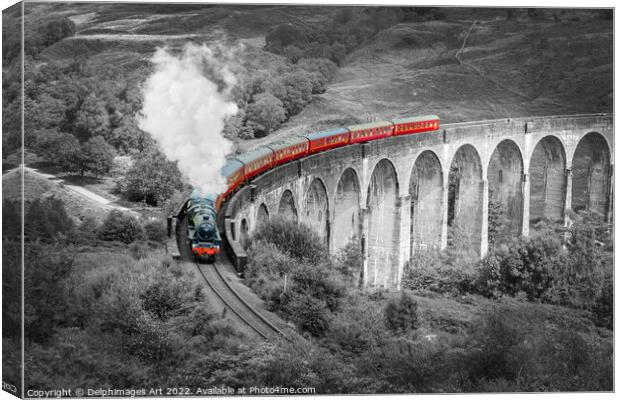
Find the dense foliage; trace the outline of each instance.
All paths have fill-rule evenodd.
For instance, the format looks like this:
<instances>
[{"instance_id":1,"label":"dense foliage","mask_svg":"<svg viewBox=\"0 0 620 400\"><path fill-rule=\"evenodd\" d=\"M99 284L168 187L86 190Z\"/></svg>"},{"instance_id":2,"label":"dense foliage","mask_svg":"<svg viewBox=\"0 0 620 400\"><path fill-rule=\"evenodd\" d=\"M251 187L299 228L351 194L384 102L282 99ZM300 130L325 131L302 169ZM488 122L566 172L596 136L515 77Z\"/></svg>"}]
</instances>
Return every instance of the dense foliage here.
<instances>
[{"instance_id":1,"label":"dense foliage","mask_svg":"<svg viewBox=\"0 0 620 400\"><path fill-rule=\"evenodd\" d=\"M450 251L440 253L424 252L415 255L405 272L403 283L405 287L422 292L434 292L453 295L461 295L471 293L493 298L505 296L519 296L532 301L585 309L596 313L593 317L597 324L611 328L612 307L609 298L611 287L613 245L609 227L597 213L581 212L573 216L574 222L567 228L542 222L529 238L522 237L505 240L491 248L487 256L479 262Z\"/></svg>"},{"instance_id":2,"label":"dense foliage","mask_svg":"<svg viewBox=\"0 0 620 400\"><path fill-rule=\"evenodd\" d=\"M140 154L137 158L124 177L117 180L117 190L121 193L128 199L134 201L139 201L148 204L161 206L172 197L176 190L180 190L183 188L182 177L176 166L176 163L168 161L166 157L159 151L152 151Z\"/></svg>"},{"instance_id":3,"label":"dense foliage","mask_svg":"<svg viewBox=\"0 0 620 400\"><path fill-rule=\"evenodd\" d=\"M423 392L541 391L552 390L605 390L612 386L611 332L598 334L588 313L553 306L539 305L507 296L492 301L476 295L480 265L474 259L456 259L458 253L421 254L414 260L416 268L422 268L422 261L432 266L417 274L410 269L405 283L416 290L395 294L378 291L371 293L358 291L356 281L348 280L341 274L349 270L353 252L358 245L354 242L332 261L319 256L312 258L305 251L309 248L321 249L321 240L310 230L302 225L276 219L265 223L254 236L249 251L250 262L246 274L247 283L264 299L270 308L295 324L318 349L327 349L348 377L344 379L335 371L328 392L392 393ZM331 277L343 279L347 286L329 285ZM471 310L459 315L474 304L480 304L473 319ZM575 232L584 232L577 221L573 226ZM459 272L458 267L463 261L467 267L465 272ZM413 293L424 293L425 298Z\"/></svg>"},{"instance_id":4,"label":"dense foliage","mask_svg":"<svg viewBox=\"0 0 620 400\"><path fill-rule=\"evenodd\" d=\"M109 241L119 241L128 244L133 242L143 237L144 233L143 229L135 217L123 213L117 210L112 210L97 230L97 235L99 239Z\"/></svg>"},{"instance_id":5,"label":"dense foliage","mask_svg":"<svg viewBox=\"0 0 620 400\"><path fill-rule=\"evenodd\" d=\"M26 388L53 388L59 383L94 388L112 381L116 388L168 385L195 387L228 385L234 388L254 386L307 386L316 388L317 393L363 393L612 390L612 332L595 328L586 312L563 307L531 303L506 296L496 301L473 295L422 297L413 292L394 293L358 291L356 282L359 271L353 268L355 241L333 261L325 256L322 240L308 229L286 221L272 220L252 239L246 281L265 299L269 307L292 321L306 338L293 338L293 343L257 343L237 332L220 315L220 310L211 310L194 277L155 247L137 255L139 242L111 247L95 246L97 238L81 243L72 232L100 231L95 221L85 220L76 227L65 227L57 217L63 213L62 204L53 199L48 207L35 206L29 211L50 224L48 241L28 236L26 250ZM7 234L3 241L3 295L19 296L19 242ZM7 301L4 315L3 344L16 347L19 334L19 308ZM571 230L575 238L594 234L586 221L576 221ZM602 262L595 247L571 245L572 251ZM610 287L605 283L601 295L601 316L611 309ZM2 213L9 220L15 220L17 209L5 202ZM146 231L158 231L154 220ZM107 220L121 221L115 212ZM281 230L288 232L285 239L277 232ZM8 363L12 352L4 353Z\"/></svg>"}]
</instances>

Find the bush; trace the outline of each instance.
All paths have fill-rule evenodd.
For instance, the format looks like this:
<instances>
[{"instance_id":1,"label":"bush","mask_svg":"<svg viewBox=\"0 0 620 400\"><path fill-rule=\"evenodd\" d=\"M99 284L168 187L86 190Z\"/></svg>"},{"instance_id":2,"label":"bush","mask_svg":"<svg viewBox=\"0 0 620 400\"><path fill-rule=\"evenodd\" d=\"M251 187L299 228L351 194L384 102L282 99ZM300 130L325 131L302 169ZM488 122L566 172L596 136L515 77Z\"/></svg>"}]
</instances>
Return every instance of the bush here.
<instances>
[{"instance_id":1,"label":"bush","mask_svg":"<svg viewBox=\"0 0 620 400\"><path fill-rule=\"evenodd\" d=\"M323 302L330 311L336 311L339 305L340 299L344 297L346 293L341 277L333 273L333 267L328 263L322 263L315 265L310 264L298 263L292 273L290 278L293 284L291 290L309 295Z\"/></svg>"},{"instance_id":2,"label":"bush","mask_svg":"<svg viewBox=\"0 0 620 400\"><path fill-rule=\"evenodd\" d=\"M322 336L329 327L329 312L323 302L307 294L294 294L290 300L285 304L285 312L301 330L306 331L315 336Z\"/></svg>"},{"instance_id":3,"label":"bush","mask_svg":"<svg viewBox=\"0 0 620 400\"><path fill-rule=\"evenodd\" d=\"M54 197L42 200L36 199L29 207L24 220L24 231L26 240L40 240L44 242L50 242L54 241L60 236L66 236L73 230L74 226L72 219L67 214L62 200Z\"/></svg>"},{"instance_id":4,"label":"bush","mask_svg":"<svg viewBox=\"0 0 620 400\"><path fill-rule=\"evenodd\" d=\"M167 238L167 227L163 221L159 220L151 220L144 224L143 228L145 233L145 238L152 241L159 242L165 242Z\"/></svg>"},{"instance_id":5,"label":"bush","mask_svg":"<svg viewBox=\"0 0 620 400\"><path fill-rule=\"evenodd\" d=\"M459 368L469 379L468 391L484 391L488 389L518 391L535 391L610 390L612 383L610 341L601 338L592 333L583 333L574 329L578 322L569 317L565 319L555 318L537 308L522 306L501 306L483 316L463 345L470 350L460 358Z\"/></svg>"},{"instance_id":6,"label":"bush","mask_svg":"<svg viewBox=\"0 0 620 400\"><path fill-rule=\"evenodd\" d=\"M75 254L66 245L54 246L46 246L32 242L25 248L24 261L27 266L24 271L24 332L27 338L40 343L48 341L54 332L54 328L64 322L65 300L65 280L72 274Z\"/></svg>"},{"instance_id":7,"label":"bush","mask_svg":"<svg viewBox=\"0 0 620 400\"><path fill-rule=\"evenodd\" d=\"M118 210L111 210L101 226L97 231L98 238L105 241L119 241L128 244L143 237L144 233L142 228L137 219Z\"/></svg>"},{"instance_id":8,"label":"bush","mask_svg":"<svg viewBox=\"0 0 620 400\"><path fill-rule=\"evenodd\" d=\"M298 261L305 261L315 265L328 258L328 251L322 239L310 227L282 218L272 218L257 229L253 236L252 240L261 240L272 244L282 252L294 258Z\"/></svg>"},{"instance_id":9,"label":"bush","mask_svg":"<svg viewBox=\"0 0 620 400\"><path fill-rule=\"evenodd\" d=\"M581 213L573 217L574 221L568 232L556 232L552 229L547 228L530 238L521 238L492 250L486 258L481 262L476 287L480 294L491 297L499 297L505 294L513 296L523 292L529 300L580 308L591 309L602 295L606 275L612 272L611 251L611 240L608 227L600 217L591 213ZM570 240L563 242L566 233Z\"/></svg>"},{"instance_id":10,"label":"bush","mask_svg":"<svg viewBox=\"0 0 620 400\"><path fill-rule=\"evenodd\" d=\"M99 226L98 221L92 216L86 216L77 228L75 234L76 241L82 243L89 243L97 239L97 233Z\"/></svg>"},{"instance_id":11,"label":"bush","mask_svg":"<svg viewBox=\"0 0 620 400\"><path fill-rule=\"evenodd\" d=\"M520 238L508 246L503 246L499 249L492 250L486 258L481 262L480 273L477 284L482 294L495 297L505 294L513 296L520 292L525 293L530 301L539 299L553 286L554 272L565 266L567 261L562 252L562 243L558 238L546 235L529 238Z\"/></svg>"},{"instance_id":12,"label":"bush","mask_svg":"<svg viewBox=\"0 0 620 400\"><path fill-rule=\"evenodd\" d=\"M604 279L600 295L595 300L592 310L594 317L594 321L597 325L613 330L613 310L614 306L613 299L614 295L613 288L613 274L607 274Z\"/></svg>"},{"instance_id":13,"label":"bush","mask_svg":"<svg viewBox=\"0 0 620 400\"><path fill-rule=\"evenodd\" d=\"M14 202L3 198L2 209L2 236L7 238L16 240L21 238L21 225L22 221L21 214L21 208L18 202Z\"/></svg>"},{"instance_id":14,"label":"bush","mask_svg":"<svg viewBox=\"0 0 620 400\"><path fill-rule=\"evenodd\" d=\"M402 282L403 288L418 291L423 293L429 291L442 294L454 296L476 292L475 283L478 275L469 259L457 258L449 251L442 252L430 251L418 251L412 258L410 262L405 265Z\"/></svg>"},{"instance_id":15,"label":"bush","mask_svg":"<svg viewBox=\"0 0 620 400\"><path fill-rule=\"evenodd\" d=\"M336 271L337 271L350 283L354 286L360 286L362 283L363 275L362 277L363 269L363 257L360 242L355 238L336 254L334 266Z\"/></svg>"},{"instance_id":16,"label":"bush","mask_svg":"<svg viewBox=\"0 0 620 400\"><path fill-rule=\"evenodd\" d=\"M404 290L398 300L391 300L387 305L385 311L386 319L386 323L389 329L396 333L405 333L417 329L418 327L417 302L409 295Z\"/></svg>"}]
</instances>

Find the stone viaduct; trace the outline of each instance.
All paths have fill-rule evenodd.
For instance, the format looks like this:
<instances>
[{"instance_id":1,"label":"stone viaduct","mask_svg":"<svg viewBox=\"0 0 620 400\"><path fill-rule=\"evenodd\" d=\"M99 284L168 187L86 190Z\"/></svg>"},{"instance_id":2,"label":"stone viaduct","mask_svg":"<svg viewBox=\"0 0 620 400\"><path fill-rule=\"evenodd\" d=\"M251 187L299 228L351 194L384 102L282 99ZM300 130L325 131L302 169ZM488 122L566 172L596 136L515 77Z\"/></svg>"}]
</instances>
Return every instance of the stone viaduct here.
<instances>
[{"instance_id":1,"label":"stone viaduct","mask_svg":"<svg viewBox=\"0 0 620 400\"><path fill-rule=\"evenodd\" d=\"M228 202L225 212L225 236L236 258L244 259L243 243L262 222L277 214L309 225L325 240L331 253L335 253L355 237L360 240L364 258L364 286L399 289L404 266L416 252L426 249L442 249L459 243L482 256L487 252L489 237L488 227L489 213L503 221L493 235L528 235L530 226L543 218L565 222L568 210L590 209L599 212L609 220L612 212L613 172L613 114L596 114L492 120L443 125L437 132L392 137L363 144L347 146L307 157L268 171L235 194Z\"/></svg>"}]
</instances>

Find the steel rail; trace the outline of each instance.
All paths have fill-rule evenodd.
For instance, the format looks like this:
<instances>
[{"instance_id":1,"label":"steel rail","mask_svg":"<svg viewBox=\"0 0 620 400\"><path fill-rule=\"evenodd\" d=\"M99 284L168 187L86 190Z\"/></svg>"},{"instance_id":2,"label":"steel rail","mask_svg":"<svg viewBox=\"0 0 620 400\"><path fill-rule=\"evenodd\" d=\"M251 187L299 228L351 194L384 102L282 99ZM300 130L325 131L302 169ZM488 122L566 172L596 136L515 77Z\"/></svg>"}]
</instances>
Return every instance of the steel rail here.
<instances>
[{"instance_id":1,"label":"steel rail","mask_svg":"<svg viewBox=\"0 0 620 400\"><path fill-rule=\"evenodd\" d=\"M213 266L215 271L219 277L224 283L229 290L231 292L235 295L238 300L256 316L266 325L270 327L274 332L283 337L288 339L288 336L267 319L246 301L226 280L219 269L217 263L214 263Z\"/></svg>"},{"instance_id":2,"label":"steel rail","mask_svg":"<svg viewBox=\"0 0 620 400\"><path fill-rule=\"evenodd\" d=\"M253 324L244 317L241 312L231 305L229 301L227 301L225 297L206 276L198 263L194 263L200 274L213 292L217 295L227 308L231 310L238 317L248 326L256 332L264 339L269 339L269 336L263 332Z\"/></svg>"}]
</instances>

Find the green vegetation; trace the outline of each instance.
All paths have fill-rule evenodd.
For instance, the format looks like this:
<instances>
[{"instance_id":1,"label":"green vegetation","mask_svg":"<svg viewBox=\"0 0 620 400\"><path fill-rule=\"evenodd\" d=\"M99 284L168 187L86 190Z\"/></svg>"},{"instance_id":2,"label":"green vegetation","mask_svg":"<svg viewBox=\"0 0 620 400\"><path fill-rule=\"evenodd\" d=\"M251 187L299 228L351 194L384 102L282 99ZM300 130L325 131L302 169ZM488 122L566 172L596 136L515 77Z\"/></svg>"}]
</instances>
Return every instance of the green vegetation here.
<instances>
[{"instance_id":1,"label":"green vegetation","mask_svg":"<svg viewBox=\"0 0 620 400\"><path fill-rule=\"evenodd\" d=\"M135 169L127 176L128 180L140 180L140 185L134 190L122 190L118 192L129 200L140 200L155 205L163 203L179 185L180 174L174 163L166 163L162 176L152 174L162 158L149 135L138 128L135 116L141 107L140 83L146 75L143 68L128 69L121 65L109 65L101 69L92 63L91 47L83 48L81 40L67 39L76 32L75 24L65 17L59 17L53 13L46 15L34 10L26 16L26 38L24 119L25 145L50 165L58 167L63 174L90 175L97 178L110 174L116 156L130 156L139 168L150 162L156 163L147 169L151 174L138 177ZM21 147L20 106L20 59L17 52L11 50L20 43L13 43L10 38L19 38L20 20L5 15L4 36L3 71L3 105L8 112L3 115L3 157ZM60 57L50 57L49 49L60 47L68 51Z\"/></svg>"},{"instance_id":2,"label":"green vegetation","mask_svg":"<svg viewBox=\"0 0 620 400\"><path fill-rule=\"evenodd\" d=\"M135 217L123 214L121 211L116 210L112 210L102 224L97 230L97 235L101 240L108 241L119 241L128 244L142 238L145 235L143 229Z\"/></svg>"},{"instance_id":3,"label":"green vegetation","mask_svg":"<svg viewBox=\"0 0 620 400\"><path fill-rule=\"evenodd\" d=\"M403 280L404 287L423 293L431 292L454 296L474 294L496 299L506 296L522 297L533 302L541 302L588 310L596 324L611 329L610 319L612 315L609 299L613 263L612 258L613 246L609 228L600 215L588 212L581 212L573 216L574 221L568 229L552 224L541 223L529 238L515 238L491 248L488 255L480 262L451 251L439 253L423 252L416 255L405 272Z\"/></svg>"},{"instance_id":4,"label":"green vegetation","mask_svg":"<svg viewBox=\"0 0 620 400\"><path fill-rule=\"evenodd\" d=\"M176 167L176 163L171 162L159 151L143 152L138 155L136 161L129 169L125 176L117 179L117 191L122 194L128 199L132 201L140 201L147 204L156 205L162 205L175 194L175 190L183 189L182 176Z\"/></svg>"},{"instance_id":5,"label":"green vegetation","mask_svg":"<svg viewBox=\"0 0 620 400\"><path fill-rule=\"evenodd\" d=\"M315 387L318 393L369 393L612 390L613 335L610 327L613 293L609 276L605 274L595 302L583 302L592 289L587 289L591 270L578 270L576 264L556 281L565 284L571 307L538 303L558 289L552 284L545 292L525 280L540 281L541 271L556 273L552 260L569 251L576 260L590 260L603 269L608 268L608 235L593 215L580 214L568 232L566 250L554 248L556 239L534 239L517 247L520 258L495 249L493 260L510 260L523 275L497 275L495 285L504 291L489 298L473 293L493 285L467 277L469 287L446 282L396 293L358 291L359 267L355 268L357 243L353 242L334 259L328 257L322 240L307 227L278 219L267 222L251 240L246 280L272 310L294 323L305 338L289 343L252 344L219 316L221 310L212 310L193 277L161 250L161 244L123 240L144 229L151 240L159 237L164 221L153 221L138 227L131 218L112 212L100 227L92 218L77 225L63 223L63 203L51 198L31 205L27 212L47 227L26 238L26 388L51 388L59 382L87 387L113 381L117 388L166 384L190 386L223 385L234 387L302 384ZM3 238L4 295L17 296L20 285L10 285L19 274L19 241L8 235ZM9 305L3 339L5 346L18 344L20 310ZM9 221L17 219L15 204L3 204L3 217ZM529 301L521 292L531 289L543 298ZM476 265L479 270L495 264L486 259ZM99 238L100 232L115 233Z\"/></svg>"},{"instance_id":6,"label":"green vegetation","mask_svg":"<svg viewBox=\"0 0 620 400\"><path fill-rule=\"evenodd\" d=\"M415 258L402 284L408 289L399 294L380 291L372 293L357 290L357 270L352 267L354 249L359 245L353 243L333 260L326 258L324 244L308 227L277 219L265 223L253 237L248 251L250 260L245 274L247 283L264 300L269 308L294 323L307 338L312 347L330 353L337 368L333 370L326 392L345 393L371 393L610 390L612 386L612 333L603 327L590 311L539 304L540 298L529 300L518 291L502 292L501 296L489 299L481 295L487 287L483 277L491 256L481 262L467 258L457 252L422 253ZM557 235L541 234L549 243L536 238L506 253L524 255L521 269L539 271L542 265L553 260ZM596 223L582 215L571 228L571 237L601 238ZM605 260L601 247L570 244L569 250L589 259ZM603 285L596 308L604 315L610 308L609 287ZM539 274L520 275L519 287L538 288ZM582 289L582 280L574 284ZM346 371L347 377L343 378L340 371ZM542 258L533 254L549 254Z\"/></svg>"}]
</instances>

